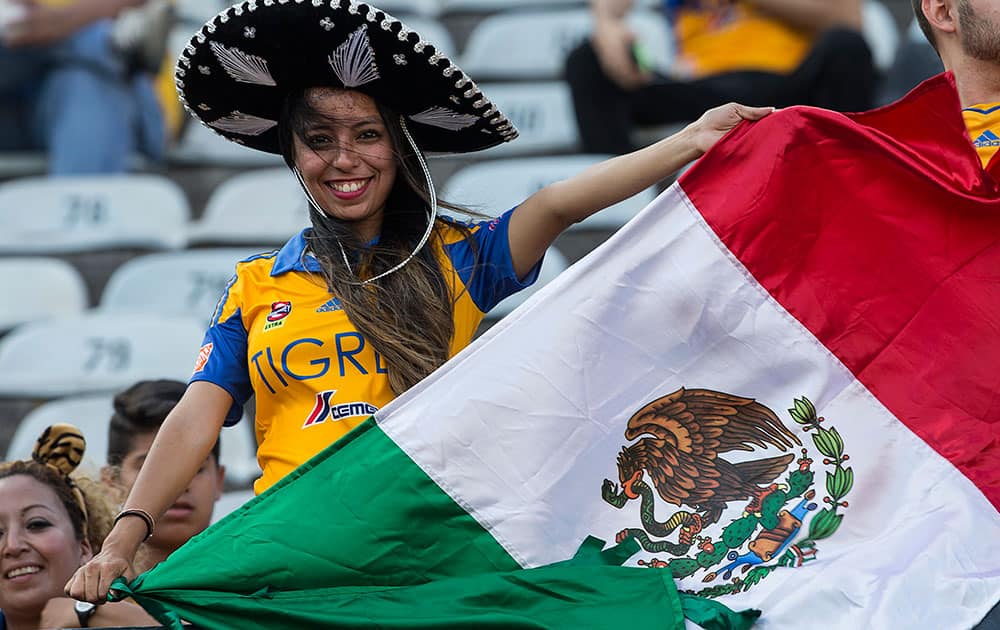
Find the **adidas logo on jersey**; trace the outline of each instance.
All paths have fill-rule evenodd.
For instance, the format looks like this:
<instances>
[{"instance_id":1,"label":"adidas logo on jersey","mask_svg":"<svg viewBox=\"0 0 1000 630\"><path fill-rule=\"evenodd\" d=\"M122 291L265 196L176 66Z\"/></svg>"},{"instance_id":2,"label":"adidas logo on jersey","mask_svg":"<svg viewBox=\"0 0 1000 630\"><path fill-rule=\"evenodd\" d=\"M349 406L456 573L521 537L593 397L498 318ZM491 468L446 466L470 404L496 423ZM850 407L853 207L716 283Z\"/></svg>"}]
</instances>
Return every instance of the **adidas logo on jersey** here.
<instances>
[{"instance_id":1,"label":"adidas logo on jersey","mask_svg":"<svg viewBox=\"0 0 1000 630\"><path fill-rule=\"evenodd\" d=\"M338 298L334 297L316 310L319 313L340 311L343 310L342 304Z\"/></svg>"},{"instance_id":2,"label":"adidas logo on jersey","mask_svg":"<svg viewBox=\"0 0 1000 630\"><path fill-rule=\"evenodd\" d=\"M1000 147L1000 136L990 130L987 130L977 138L974 143L977 148L990 147Z\"/></svg>"}]
</instances>

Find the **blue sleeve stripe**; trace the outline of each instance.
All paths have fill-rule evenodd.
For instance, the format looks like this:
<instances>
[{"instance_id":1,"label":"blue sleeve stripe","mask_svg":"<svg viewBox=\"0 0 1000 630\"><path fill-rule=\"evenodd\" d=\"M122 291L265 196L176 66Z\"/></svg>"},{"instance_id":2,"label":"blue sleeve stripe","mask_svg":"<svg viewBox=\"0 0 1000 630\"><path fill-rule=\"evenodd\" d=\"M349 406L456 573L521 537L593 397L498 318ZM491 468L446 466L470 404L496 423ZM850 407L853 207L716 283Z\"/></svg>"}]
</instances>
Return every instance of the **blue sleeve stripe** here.
<instances>
[{"instance_id":1,"label":"blue sleeve stripe","mask_svg":"<svg viewBox=\"0 0 1000 630\"><path fill-rule=\"evenodd\" d=\"M513 208L496 219L481 222L475 225L472 239L475 243L475 249L465 238L444 248L460 278L480 312L486 313L504 299L534 283L537 278L541 262L531 270L523 281L517 278L513 266L508 237L508 227Z\"/></svg>"}]
</instances>

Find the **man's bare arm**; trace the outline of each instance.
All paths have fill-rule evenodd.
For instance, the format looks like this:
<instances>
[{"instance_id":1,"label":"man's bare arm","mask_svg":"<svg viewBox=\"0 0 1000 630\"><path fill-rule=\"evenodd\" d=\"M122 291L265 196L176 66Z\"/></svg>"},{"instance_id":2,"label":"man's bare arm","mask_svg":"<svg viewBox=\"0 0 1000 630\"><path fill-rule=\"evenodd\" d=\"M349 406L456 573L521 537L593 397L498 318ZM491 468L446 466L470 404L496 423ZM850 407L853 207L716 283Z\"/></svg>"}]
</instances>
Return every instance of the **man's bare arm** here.
<instances>
[{"instance_id":1,"label":"man's bare arm","mask_svg":"<svg viewBox=\"0 0 1000 630\"><path fill-rule=\"evenodd\" d=\"M862 0L751 0L750 4L763 12L800 28L812 30L821 30L837 26L844 26L860 30L862 22Z\"/></svg>"}]
</instances>

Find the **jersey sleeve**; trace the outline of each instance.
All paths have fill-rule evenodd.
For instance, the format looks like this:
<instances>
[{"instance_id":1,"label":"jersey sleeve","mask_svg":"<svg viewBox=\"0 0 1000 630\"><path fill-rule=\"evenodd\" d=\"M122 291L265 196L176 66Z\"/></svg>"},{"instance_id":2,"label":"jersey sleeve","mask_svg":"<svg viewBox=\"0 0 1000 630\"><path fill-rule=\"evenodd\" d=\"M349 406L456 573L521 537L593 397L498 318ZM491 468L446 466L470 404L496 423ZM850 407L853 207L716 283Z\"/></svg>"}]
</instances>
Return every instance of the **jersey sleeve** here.
<instances>
[{"instance_id":1,"label":"jersey sleeve","mask_svg":"<svg viewBox=\"0 0 1000 630\"><path fill-rule=\"evenodd\" d=\"M517 292L532 285L537 279L544 257L530 271L523 280L518 278L514 270L508 235L510 219L515 209L510 209L495 219L480 222L472 226L475 249L464 239L448 246L449 254L455 269L468 291L473 301L482 313L486 313L504 299Z\"/></svg>"},{"instance_id":2,"label":"jersey sleeve","mask_svg":"<svg viewBox=\"0 0 1000 630\"><path fill-rule=\"evenodd\" d=\"M233 403L226 417L225 426L235 425L242 416L244 406L252 393L247 360L248 335L241 314L243 291L243 283L238 270L224 290L205 335L190 383L201 381L211 382L228 392L233 399Z\"/></svg>"}]
</instances>

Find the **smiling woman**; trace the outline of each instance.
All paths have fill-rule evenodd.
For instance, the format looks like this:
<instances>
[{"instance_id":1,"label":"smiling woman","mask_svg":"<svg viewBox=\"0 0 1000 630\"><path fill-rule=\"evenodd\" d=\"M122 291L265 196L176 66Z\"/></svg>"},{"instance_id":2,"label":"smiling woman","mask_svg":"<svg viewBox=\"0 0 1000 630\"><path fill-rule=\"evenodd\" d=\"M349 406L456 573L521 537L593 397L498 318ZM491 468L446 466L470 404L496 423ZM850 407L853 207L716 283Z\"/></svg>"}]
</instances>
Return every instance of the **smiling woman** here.
<instances>
[{"instance_id":1,"label":"smiling woman","mask_svg":"<svg viewBox=\"0 0 1000 630\"><path fill-rule=\"evenodd\" d=\"M9 630L39 627L42 612L49 600L61 596L66 582L75 570L91 556L103 533L95 524L110 513L110 509L101 509L99 493L92 493L90 502L77 482L69 476L82 457L84 441L78 431L67 425L58 425L45 431L36 445L32 461L17 461L0 465L0 605Z\"/></svg>"},{"instance_id":2,"label":"smiling woman","mask_svg":"<svg viewBox=\"0 0 1000 630\"><path fill-rule=\"evenodd\" d=\"M179 58L175 74L179 96L191 114L217 134L249 148L283 156L308 201L310 222L278 251L256 255L240 261L213 314L188 387L159 430L125 503L126 510L97 556L75 574L68 591L84 601L102 602L112 581L127 570L148 533L195 478L223 427L240 421L243 405L254 398L258 461L263 473L253 488L259 494L347 434L470 344L485 314L507 297L535 282L545 252L565 228L646 189L704 153L713 143L742 121L759 119L771 110L732 104L712 110L677 134L636 153L603 162L578 175L546 187L489 221L465 211L466 221L438 216L439 207L463 211L438 199L426 157L432 153L467 153L495 147L518 137L513 124L470 77L428 41L399 20L367 3L309 0L243 1L220 13L193 36Z\"/></svg>"},{"instance_id":3,"label":"smiling woman","mask_svg":"<svg viewBox=\"0 0 1000 630\"><path fill-rule=\"evenodd\" d=\"M32 630L43 627L75 627L88 625L85 618L78 615L73 601L64 597L65 584L80 565L92 557L112 523L111 497L100 483L80 476L70 476L82 458L85 443L78 429L69 425L56 425L46 430L38 440L31 460L0 463L0 628L7 630ZM115 605L115 612L128 611L136 621L150 620L133 604Z\"/></svg>"}]
</instances>

